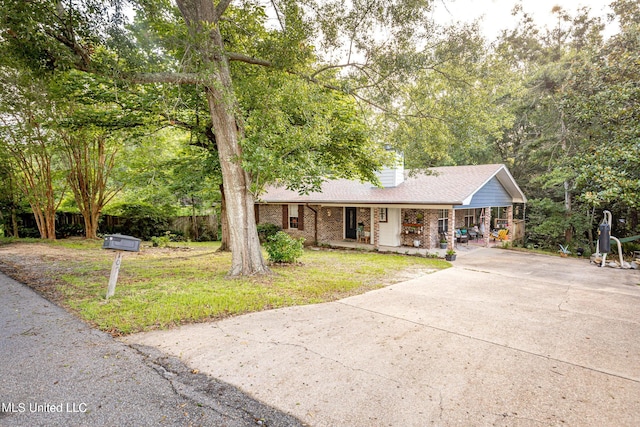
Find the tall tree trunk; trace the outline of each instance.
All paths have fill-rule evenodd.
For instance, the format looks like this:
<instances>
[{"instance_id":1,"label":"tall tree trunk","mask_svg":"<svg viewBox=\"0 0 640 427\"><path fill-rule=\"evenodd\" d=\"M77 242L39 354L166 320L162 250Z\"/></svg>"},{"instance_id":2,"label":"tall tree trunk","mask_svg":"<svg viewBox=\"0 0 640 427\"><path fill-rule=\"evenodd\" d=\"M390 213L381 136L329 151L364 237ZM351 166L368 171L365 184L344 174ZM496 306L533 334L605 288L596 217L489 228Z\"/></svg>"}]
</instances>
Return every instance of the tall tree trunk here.
<instances>
[{"instance_id":1,"label":"tall tree trunk","mask_svg":"<svg viewBox=\"0 0 640 427\"><path fill-rule=\"evenodd\" d=\"M570 184L566 179L564 182L565 213L566 218L570 218L572 214L572 202L570 188ZM565 240L568 244L572 241L573 237L573 228L569 225L565 231Z\"/></svg>"},{"instance_id":2,"label":"tall tree trunk","mask_svg":"<svg viewBox=\"0 0 640 427\"><path fill-rule=\"evenodd\" d=\"M85 228L85 239L97 239L97 231L99 219L100 212L95 212L92 208L91 212L82 212Z\"/></svg>"},{"instance_id":3,"label":"tall tree trunk","mask_svg":"<svg viewBox=\"0 0 640 427\"><path fill-rule=\"evenodd\" d=\"M571 197L570 184L569 180L565 179L563 183L564 189L564 199L565 217L570 219L572 212L572 202ZM561 140L561 145L562 149L566 156L568 155L567 140L567 129L566 124L564 118L564 112L560 110ZM565 239L566 243L571 243L573 236L573 230L571 226L568 226L565 230Z\"/></svg>"},{"instance_id":4,"label":"tall tree trunk","mask_svg":"<svg viewBox=\"0 0 640 427\"><path fill-rule=\"evenodd\" d=\"M242 155L238 139L240 133L230 106L226 105L228 99L226 94L218 89L207 88L207 97L212 117L213 125L216 136L224 186L224 194L226 205L226 218L229 231L232 256L232 266L229 276L242 276L268 273L269 270L263 259L256 226L254 219L254 199L250 191L250 179L241 166L240 161ZM226 73L227 76L221 75L221 80L227 80L230 85L230 77L225 63L225 68L221 67L220 74Z\"/></svg>"},{"instance_id":5,"label":"tall tree trunk","mask_svg":"<svg viewBox=\"0 0 640 427\"><path fill-rule=\"evenodd\" d=\"M196 208L195 201L195 197L191 196L192 208L192 234L195 241L199 240L199 234L197 221Z\"/></svg>"},{"instance_id":6,"label":"tall tree trunk","mask_svg":"<svg viewBox=\"0 0 640 427\"><path fill-rule=\"evenodd\" d=\"M236 119L238 105L234 92L228 60L225 54L224 43L218 26L218 22L231 0L220 0L216 6L212 0L177 0L177 4L190 30L194 40L202 39L202 35L206 30L209 36L207 40L199 44L198 49L203 61L203 66L210 80L205 89L221 166L226 206L226 218L229 230L232 255L232 265L229 275L233 277L260 274L265 274L270 272L263 259L254 217L254 199L250 189L251 179L241 165L242 154L240 144L243 132Z\"/></svg>"},{"instance_id":7,"label":"tall tree trunk","mask_svg":"<svg viewBox=\"0 0 640 427\"><path fill-rule=\"evenodd\" d=\"M12 233L12 237L19 238L19 230L16 210L15 205L12 204L11 211L11 215L12 229L13 229Z\"/></svg>"},{"instance_id":8,"label":"tall tree trunk","mask_svg":"<svg viewBox=\"0 0 640 427\"><path fill-rule=\"evenodd\" d=\"M226 217L227 208L224 194L224 185L220 183L221 201L221 213L220 217L221 229L221 245L218 251L223 252L230 251L230 238L228 224Z\"/></svg>"},{"instance_id":9,"label":"tall tree trunk","mask_svg":"<svg viewBox=\"0 0 640 427\"><path fill-rule=\"evenodd\" d=\"M114 168L117 149L107 150L107 139L105 135L88 133L84 134L64 133L63 137L65 156L69 171L67 177L67 181L73 192L76 203L84 219L85 229L85 238L90 239L96 239L99 217L104 206L119 192L121 188L109 188L108 181Z\"/></svg>"},{"instance_id":10,"label":"tall tree trunk","mask_svg":"<svg viewBox=\"0 0 640 427\"><path fill-rule=\"evenodd\" d=\"M9 174L9 186L11 206L10 205L11 219L11 223L12 229L11 236L15 238L19 238L19 231L16 206L17 206L15 193L14 188L13 174L11 171Z\"/></svg>"}]
</instances>

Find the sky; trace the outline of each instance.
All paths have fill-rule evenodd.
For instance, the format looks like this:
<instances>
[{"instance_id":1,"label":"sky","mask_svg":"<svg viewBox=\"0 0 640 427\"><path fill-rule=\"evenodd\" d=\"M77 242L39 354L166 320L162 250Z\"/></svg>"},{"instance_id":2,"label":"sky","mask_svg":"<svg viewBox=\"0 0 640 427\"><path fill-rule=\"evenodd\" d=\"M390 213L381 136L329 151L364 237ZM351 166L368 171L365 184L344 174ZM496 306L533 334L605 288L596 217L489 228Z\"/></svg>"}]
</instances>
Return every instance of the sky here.
<instances>
[{"instance_id":1,"label":"sky","mask_svg":"<svg viewBox=\"0 0 640 427\"><path fill-rule=\"evenodd\" d=\"M511 15L511 11L518 0L435 0L434 20L442 24L452 23L457 21L470 22L477 18L484 17L481 27L485 36L490 40L494 40L503 29L512 28L515 24L514 19ZM607 5L613 0L528 0L522 2L525 12L530 13L538 25L542 27L546 26L553 27L557 21L551 13L553 6L560 5L572 15L581 6L590 7L592 15L605 17L610 10Z\"/></svg>"}]
</instances>

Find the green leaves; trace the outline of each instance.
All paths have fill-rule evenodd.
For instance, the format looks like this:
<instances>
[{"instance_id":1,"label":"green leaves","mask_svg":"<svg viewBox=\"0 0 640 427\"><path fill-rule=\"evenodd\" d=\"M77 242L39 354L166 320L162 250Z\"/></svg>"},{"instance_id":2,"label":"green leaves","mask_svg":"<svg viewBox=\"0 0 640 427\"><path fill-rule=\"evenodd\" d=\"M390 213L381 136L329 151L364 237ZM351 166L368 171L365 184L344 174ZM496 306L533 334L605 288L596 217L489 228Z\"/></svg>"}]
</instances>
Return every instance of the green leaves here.
<instances>
[{"instance_id":1,"label":"green leaves","mask_svg":"<svg viewBox=\"0 0 640 427\"><path fill-rule=\"evenodd\" d=\"M269 261L276 263L295 263L304 253L303 246L304 238L294 239L286 233L278 230L274 235L267 237L266 241L263 245L269 256Z\"/></svg>"},{"instance_id":2,"label":"green leaves","mask_svg":"<svg viewBox=\"0 0 640 427\"><path fill-rule=\"evenodd\" d=\"M306 192L317 189L324 180L331 178L350 178L375 181L374 170L380 167L384 158L381 146L372 142L364 122L358 117L353 101L337 92L326 90L296 77L276 72L254 73L251 79L239 80L238 91L242 105L246 112L245 125L246 138L243 142L243 167L254 177L254 191L260 193L266 184L279 183L297 191Z\"/></svg>"},{"instance_id":3,"label":"green leaves","mask_svg":"<svg viewBox=\"0 0 640 427\"><path fill-rule=\"evenodd\" d=\"M582 155L575 158L573 162L577 172L576 183L582 194L582 199L594 206L607 206L613 203L626 205L637 209L640 205L640 127L639 123L640 109L640 26L629 24L630 17L640 14L640 6L622 0L613 6L623 24L621 33L613 36L598 50L594 50L572 66L573 77L566 93L565 107L576 119L576 128L584 148Z\"/></svg>"}]
</instances>

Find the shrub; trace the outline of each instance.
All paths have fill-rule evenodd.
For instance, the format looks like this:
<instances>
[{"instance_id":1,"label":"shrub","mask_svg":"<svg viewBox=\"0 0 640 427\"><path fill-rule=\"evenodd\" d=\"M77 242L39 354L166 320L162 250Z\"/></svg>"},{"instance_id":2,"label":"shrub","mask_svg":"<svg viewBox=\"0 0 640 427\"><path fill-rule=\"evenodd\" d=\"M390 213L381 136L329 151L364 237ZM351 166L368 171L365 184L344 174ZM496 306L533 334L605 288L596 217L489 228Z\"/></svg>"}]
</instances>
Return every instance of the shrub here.
<instances>
[{"instance_id":1,"label":"shrub","mask_svg":"<svg viewBox=\"0 0 640 427\"><path fill-rule=\"evenodd\" d=\"M169 247L169 242L173 240L172 239L173 235L172 236L171 232L167 231L168 232L165 232L164 236L152 236L151 238L152 246L155 247Z\"/></svg>"},{"instance_id":2,"label":"shrub","mask_svg":"<svg viewBox=\"0 0 640 427\"><path fill-rule=\"evenodd\" d=\"M85 233L83 225L77 224L63 224L56 227L56 238L66 238L70 236L83 236Z\"/></svg>"},{"instance_id":3,"label":"shrub","mask_svg":"<svg viewBox=\"0 0 640 427\"><path fill-rule=\"evenodd\" d=\"M263 244L268 241L268 238L274 235L282 229L278 226L270 223L266 223L262 224L258 224L257 229L259 237L260 242Z\"/></svg>"},{"instance_id":4,"label":"shrub","mask_svg":"<svg viewBox=\"0 0 640 427\"><path fill-rule=\"evenodd\" d=\"M24 227L19 229L19 236L22 238L41 238L41 234L37 228L25 227Z\"/></svg>"},{"instance_id":5,"label":"shrub","mask_svg":"<svg viewBox=\"0 0 640 427\"><path fill-rule=\"evenodd\" d=\"M156 236L164 234L166 230L170 227L170 222L171 214L160 208L151 205L143 204L125 204L120 207L120 216L124 218L124 222L118 231L144 240L150 240L152 236Z\"/></svg>"},{"instance_id":6,"label":"shrub","mask_svg":"<svg viewBox=\"0 0 640 427\"><path fill-rule=\"evenodd\" d=\"M286 233L282 231L278 231L273 235L267 238L267 240L264 246L269 256L269 261L280 263L293 263L304 254L303 247L304 238L294 239Z\"/></svg>"}]
</instances>

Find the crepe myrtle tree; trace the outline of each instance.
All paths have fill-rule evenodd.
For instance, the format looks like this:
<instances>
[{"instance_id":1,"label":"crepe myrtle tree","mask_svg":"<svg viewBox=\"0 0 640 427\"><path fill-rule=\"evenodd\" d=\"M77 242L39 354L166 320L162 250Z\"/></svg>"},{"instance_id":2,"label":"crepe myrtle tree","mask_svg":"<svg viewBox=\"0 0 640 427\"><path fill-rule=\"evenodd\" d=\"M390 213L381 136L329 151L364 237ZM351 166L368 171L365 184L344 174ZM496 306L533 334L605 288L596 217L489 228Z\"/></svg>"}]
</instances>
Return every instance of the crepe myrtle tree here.
<instances>
[{"instance_id":1,"label":"crepe myrtle tree","mask_svg":"<svg viewBox=\"0 0 640 427\"><path fill-rule=\"evenodd\" d=\"M122 83L196 85L204 92L220 162L232 254L231 276L263 274L269 272L261 253L254 217L254 205L259 186L254 185L257 167L246 158L243 145L248 134L243 108L237 92L237 84L243 79L251 79L255 69L269 69L329 90L345 94L364 107L390 111L396 107L402 81L406 81L414 70L424 68L431 56L414 48L432 33L429 15L432 0L356 0L348 4L335 0L274 0L270 3L277 26L269 26L264 4L250 0L232 4L231 0L137 0L129 2L137 13L134 26L127 25L124 0L106 2L95 0L53 0L37 2L6 0L0 7L2 27L2 54L25 67L37 68L44 72L60 68L73 68L89 73L100 73ZM358 164L343 154L335 160L348 162L342 171L353 165L361 179L375 180L373 170L382 163ZM335 134L327 138L334 141L341 136ZM368 159L376 159L376 153L370 153Z\"/></svg>"}]
</instances>

